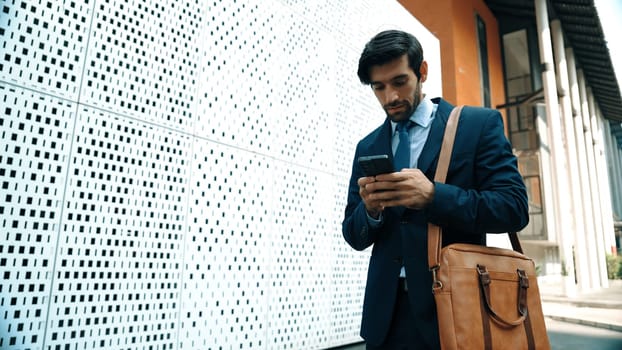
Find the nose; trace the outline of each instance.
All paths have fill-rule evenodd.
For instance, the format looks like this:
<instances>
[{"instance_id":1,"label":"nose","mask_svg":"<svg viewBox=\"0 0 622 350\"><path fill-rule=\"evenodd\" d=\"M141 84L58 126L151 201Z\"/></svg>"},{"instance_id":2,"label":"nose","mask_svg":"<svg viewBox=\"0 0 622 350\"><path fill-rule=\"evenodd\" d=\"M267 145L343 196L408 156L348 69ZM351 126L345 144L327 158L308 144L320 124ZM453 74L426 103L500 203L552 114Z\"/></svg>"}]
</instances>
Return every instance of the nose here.
<instances>
[{"instance_id":1,"label":"nose","mask_svg":"<svg viewBox=\"0 0 622 350\"><path fill-rule=\"evenodd\" d=\"M394 102L398 100L399 98L399 96L396 90L392 88L388 87L386 88L385 89L385 104L389 104Z\"/></svg>"}]
</instances>

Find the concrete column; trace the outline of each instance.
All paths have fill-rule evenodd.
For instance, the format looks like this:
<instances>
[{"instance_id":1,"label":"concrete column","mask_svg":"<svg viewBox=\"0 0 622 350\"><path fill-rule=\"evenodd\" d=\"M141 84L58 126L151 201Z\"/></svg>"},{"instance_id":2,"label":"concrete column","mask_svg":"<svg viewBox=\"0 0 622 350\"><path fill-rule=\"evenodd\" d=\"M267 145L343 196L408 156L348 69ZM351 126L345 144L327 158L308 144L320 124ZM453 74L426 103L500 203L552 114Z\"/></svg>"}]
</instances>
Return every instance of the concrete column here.
<instances>
[{"instance_id":1,"label":"concrete column","mask_svg":"<svg viewBox=\"0 0 622 350\"><path fill-rule=\"evenodd\" d=\"M557 236L558 228L555 216L557 211L556 207L556 197L555 193L556 189L551 185L555 180L552 169L551 141L549 138L546 110L543 104L537 104L535 109L536 111L536 124L539 140L539 155L543 213L543 219L548 241L557 242ZM545 272L547 275L556 272L554 262L559 263L559 257L556 255L553 260L552 253L547 255L547 262ZM555 252L557 255L557 248L555 248Z\"/></svg>"},{"instance_id":2,"label":"concrete column","mask_svg":"<svg viewBox=\"0 0 622 350\"><path fill-rule=\"evenodd\" d=\"M620 160L618 157L618 146L617 141L611 130L611 124L607 121L603 123L604 133L606 136L606 145L607 163L609 166L609 176L611 188L611 194L613 205L613 213L620 219L622 219L622 171L620 168Z\"/></svg>"},{"instance_id":3,"label":"concrete column","mask_svg":"<svg viewBox=\"0 0 622 350\"><path fill-rule=\"evenodd\" d=\"M571 165L571 173L576 175L575 183L573 183L573 192L579 191L574 197L575 209L575 215L577 216L574 246L578 287L581 291L590 289L590 267L593 263L589 258L587 247L586 236L587 229L590 225L594 225L589 223L591 216L591 198L589 193L588 178L588 173L585 164L587 164L587 157L585 151L578 82L577 83L576 65L574 53L570 47L565 50L565 56L567 60L567 67L568 88L571 112L571 118L566 119L566 139L574 139L574 155L569 151L569 158L574 158L577 164Z\"/></svg>"},{"instance_id":4,"label":"concrete column","mask_svg":"<svg viewBox=\"0 0 622 350\"><path fill-rule=\"evenodd\" d=\"M555 181L551 184L555 189L555 208L554 219L557 224L557 240L559 244L560 254L562 261L562 274L566 276L563 287L566 295L574 295L576 291L576 286L574 282L574 258L568 242L572 243L572 226L567 218L562 218L562 214L570 213L570 206L569 189L565 167L566 167L563 146L559 104L557 96L556 81L553 63L553 54L548 17L547 0L536 0L535 5L539 44L540 58L543 69L542 73L543 89L546 104L549 138L551 146L552 171ZM547 220L551 218L547 215Z\"/></svg>"},{"instance_id":5,"label":"concrete column","mask_svg":"<svg viewBox=\"0 0 622 350\"><path fill-rule=\"evenodd\" d=\"M618 220L622 220L622 150L618 145L616 140L614 137L613 141L615 145L613 149L613 153L616 164L616 177L614 178L618 180L618 189L615 194L616 198L618 198L620 205L615 213L618 215Z\"/></svg>"},{"instance_id":6,"label":"concrete column","mask_svg":"<svg viewBox=\"0 0 622 350\"><path fill-rule=\"evenodd\" d=\"M610 172L611 194L613 201L613 212L618 218L618 220L622 220L622 165L620 164L619 149L615 135L614 136L611 130L611 124L608 122L604 123L605 132L608 137L607 151L608 157L608 163L610 166Z\"/></svg>"},{"instance_id":7,"label":"concrete column","mask_svg":"<svg viewBox=\"0 0 622 350\"><path fill-rule=\"evenodd\" d=\"M620 220L622 220L622 148L621 148L616 144L615 152L615 156L617 167L617 174L621 176L617 177L618 183L618 193L616 194L620 195L616 198L620 199L619 216Z\"/></svg>"},{"instance_id":8,"label":"concrete column","mask_svg":"<svg viewBox=\"0 0 622 350\"><path fill-rule=\"evenodd\" d=\"M591 225L587 227L586 236L588 255L588 259L594 263L590 267L590 277L591 275L590 286L591 289L598 288L600 284L597 249L595 236L596 238L597 227L602 227L599 219L598 204L598 198L594 184L596 180L594 173L595 165L594 160L593 143L591 133L586 83L582 69L577 69L577 76L581 106L582 128L585 148L586 162L584 166L587 167L587 172L588 176L586 185L588 188L590 198L589 205L590 210L589 215Z\"/></svg>"},{"instance_id":9,"label":"concrete column","mask_svg":"<svg viewBox=\"0 0 622 350\"><path fill-rule=\"evenodd\" d=\"M600 181L598 157L597 140L598 131L596 127L596 111L593 94L590 87L588 85L587 92L589 115L589 127L591 131L592 151L591 155L587 155L592 157L593 171L592 183L592 190L596 195L597 200L593 202L595 213L595 220L596 224L595 228L594 237L596 244L597 254L599 283L595 288L600 288L608 284L607 279L605 248L603 226L604 228L603 217L603 203L606 199L604 195L600 190L599 183Z\"/></svg>"},{"instance_id":10,"label":"concrete column","mask_svg":"<svg viewBox=\"0 0 622 350\"><path fill-rule=\"evenodd\" d=\"M597 177L596 186L600 199L600 211L601 225L600 236L597 237L597 246L600 251L599 254L601 287L606 289L609 285L608 282L606 260L606 254L611 252L611 244L615 239L615 235L613 229L613 224L611 208L611 201L606 170L606 166L604 162L604 154L602 142L602 131L600 121L602 116L590 87L589 89L588 99L590 109L592 133L594 148L595 172Z\"/></svg>"},{"instance_id":11,"label":"concrete column","mask_svg":"<svg viewBox=\"0 0 622 350\"><path fill-rule=\"evenodd\" d=\"M606 131L604 125L608 123L598 105L596 103L596 126L598 130L598 135L596 141L598 152L597 160L599 175L599 187L604 199L603 204L603 229L605 248L605 254L613 254L615 251L615 236L613 214L613 199L611 195L610 174L607 159L607 149Z\"/></svg>"},{"instance_id":12,"label":"concrete column","mask_svg":"<svg viewBox=\"0 0 622 350\"><path fill-rule=\"evenodd\" d=\"M565 237L561 243L565 244L564 250L574 253L574 266L570 267L576 271L576 281L584 277L586 271L579 271L580 266L584 264L585 255L582 256L575 248L578 237L585 236L583 214L581 209L582 197L579 173L575 170L579 168L576 146L569 85L568 71L563 34L560 21L557 19L551 21L551 27L556 68L557 88L561 109L561 116L563 128L563 138L565 142L564 153L567 166L565 175L569 181L569 186L568 203L570 211L570 215L565 217L570 223L571 231L568 235L573 237Z\"/></svg>"},{"instance_id":13,"label":"concrete column","mask_svg":"<svg viewBox=\"0 0 622 350\"><path fill-rule=\"evenodd\" d=\"M615 192L612 194L617 201L616 213L618 220L622 220L622 151L619 147L616 139L612 133L611 141L612 145L611 149L612 153L613 162L615 166L612 173L612 177L616 185Z\"/></svg>"},{"instance_id":14,"label":"concrete column","mask_svg":"<svg viewBox=\"0 0 622 350\"><path fill-rule=\"evenodd\" d=\"M607 172L609 179L609 187L611 190L611 207L613 212L615 213L618 207L618 200L615 195L617 189L617 185L614 176L616 166L614 162L612 153L611 152L611 147L614 145L611 141L611 131L609 128L609 123L606 119L602 124L603 138L603 148L605 152L605 161L607 165Z\"/></svg>"},{"instance_id":15,"label":"concrete column","mask_svg":"<svg viewBox=\"0 0 622 350\"><path fill-rule=\"evenodd\" d=\"M616 197L619 201L619 206L617 209L617 213L619 220L622 220L622 149L620 149L615 138L613 138L614 147L612 148L614 161L616 165L615 173L616 177L613 178L617 180L617 188Z\"/></svg>"},{"instance_id":16,"label":"concrete column","mask_svg":"<svg viewBox=\"0 0 622 350\"><path fill-rule=\"evenodd\" d=\"M612 158L613 156L615 166L612 177L616 184L616 191L613 195L617 200L617 204L616 213L618 220L622 220L622 149L619 148L616 138L612 136Z\"/></svg>"}]
</instances>

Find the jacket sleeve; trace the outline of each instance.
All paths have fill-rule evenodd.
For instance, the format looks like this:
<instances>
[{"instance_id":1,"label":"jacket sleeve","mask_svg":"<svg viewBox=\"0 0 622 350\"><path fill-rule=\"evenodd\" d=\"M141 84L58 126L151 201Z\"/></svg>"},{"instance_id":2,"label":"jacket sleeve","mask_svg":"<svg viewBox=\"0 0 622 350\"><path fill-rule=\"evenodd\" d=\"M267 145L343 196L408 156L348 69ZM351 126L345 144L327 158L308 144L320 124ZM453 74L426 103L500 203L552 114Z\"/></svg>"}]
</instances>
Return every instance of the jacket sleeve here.
<instances>
[{"instance_id":1,"label":"jacket sleeve","mask_svg":"<svg viewBox=\"0 0 622 350\"><path fill-rule=\"evenodd\" d=\"M342 225L342 233L347 243L353 248L357 250L363 250L370 246L374 243L377 234L380 230L382 223L372 225L369 223L367 213L363 202L359 194L359 188L357 180L364 175L356 160L359 154L358 147L353 162L351 176L349 183L347 202L344 218Z\"/></svg>"},{"instance_id":2,"label":"jacket sleeve","mask_svg":"<svg viewBox=\"0 0 622 350\"><path fill-rule=\"evenodd\" d=\"M489 112L482 121L479 136L475 130L469 130L468 142L477 142L473 157L472 168L467 168L473 172L473 181L465 186L452 184L460 182L451 180L460 178L461 173L451 174L451 162L446 184L435 182L435 194L432 202L426 209L428 220L442 227L452 228L462 231L477 233L487 232L494 233L518 231L526 226L529 219L526 189L522 177L518 171L516 158L505 135L501 116L497 111L483 109ZM455 147L452 156L452 163L457 152ZM465 169L460 169L456 171L465 171Z\"/></svg>"}]
</instances>

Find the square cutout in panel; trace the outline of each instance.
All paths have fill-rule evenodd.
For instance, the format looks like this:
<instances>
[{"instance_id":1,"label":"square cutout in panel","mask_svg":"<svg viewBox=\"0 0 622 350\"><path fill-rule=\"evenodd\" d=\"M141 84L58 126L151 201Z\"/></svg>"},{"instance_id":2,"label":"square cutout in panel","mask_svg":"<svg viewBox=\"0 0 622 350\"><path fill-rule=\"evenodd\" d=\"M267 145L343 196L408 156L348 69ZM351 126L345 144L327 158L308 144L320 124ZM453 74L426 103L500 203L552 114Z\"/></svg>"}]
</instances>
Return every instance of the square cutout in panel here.
<instances>
[{"instance_id":1,"label":"square cutout in panel","mask_svg":"<svg viewBox=\"0 0 622 350\"><path fill-rule=\"evenodd\" d=\"M38 90L75 101L78 96L84 62L84 54L87 50L89 28L91 20L93 2L74 1L65 3L56 1L11 1L3 2L0 18L0 45L2 53L0 57L0 81L6 81L18 85Z\"/></svg>"},{"instance_id":2,"label":"square cutout in panel","mask_svg":"<svg viewBox=\"0 0 622 350\"><path fill-rule=\"evenodd\" d=\"M3 101L0 113L0 241L0 272L2 276L0 287L0 347L13 349L35 347L43 342L52 281L55 256L61 217L70 145L75 117L75 104L27 90L0 84L0 95Z\"/></svg>"}]
</instances>

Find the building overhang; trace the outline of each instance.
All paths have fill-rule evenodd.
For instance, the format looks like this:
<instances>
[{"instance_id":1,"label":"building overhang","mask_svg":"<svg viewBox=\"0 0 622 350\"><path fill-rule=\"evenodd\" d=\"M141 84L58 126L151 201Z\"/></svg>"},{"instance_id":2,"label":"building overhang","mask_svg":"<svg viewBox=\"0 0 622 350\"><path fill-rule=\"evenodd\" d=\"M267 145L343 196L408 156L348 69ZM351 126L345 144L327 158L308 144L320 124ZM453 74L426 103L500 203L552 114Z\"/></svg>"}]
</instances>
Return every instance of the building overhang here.
<instances>
[{"instance_id":1,"label":"building overhang","mask_svg":"<svg viewBox=\"0 0 622 350\"><path fill-rule=\"evenodd\" d=\"M567 46L572 47L578 67L583 70L585 78L604 117L609 120L622 122L622 98L601 24L593 0L549 0L549 19L559 19L563 29ZM508 17L527 20L535 23L534 0L484 0L487 5L497 18ZM618 137L618 142L622 141Z\"/></svg>"}]
</instances>

